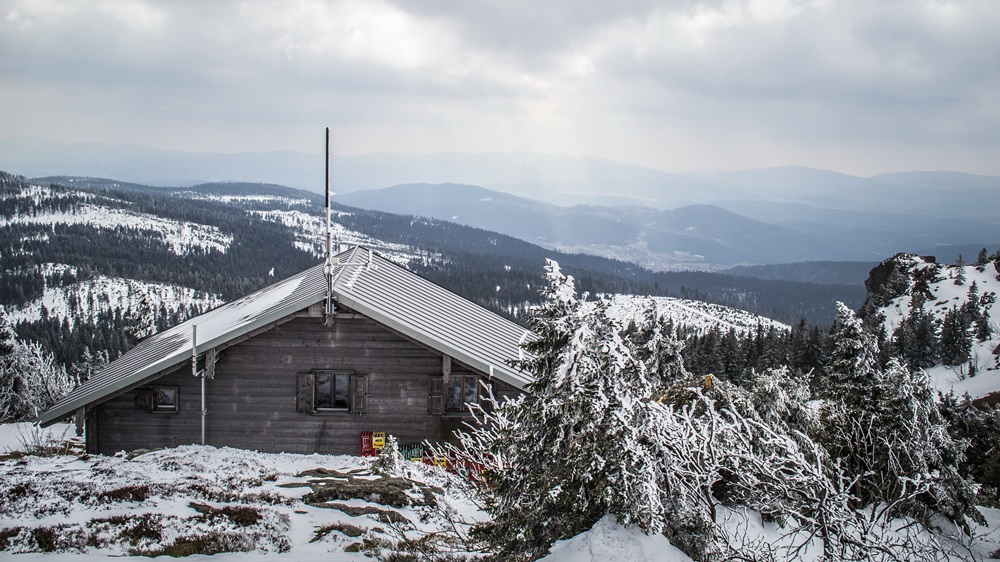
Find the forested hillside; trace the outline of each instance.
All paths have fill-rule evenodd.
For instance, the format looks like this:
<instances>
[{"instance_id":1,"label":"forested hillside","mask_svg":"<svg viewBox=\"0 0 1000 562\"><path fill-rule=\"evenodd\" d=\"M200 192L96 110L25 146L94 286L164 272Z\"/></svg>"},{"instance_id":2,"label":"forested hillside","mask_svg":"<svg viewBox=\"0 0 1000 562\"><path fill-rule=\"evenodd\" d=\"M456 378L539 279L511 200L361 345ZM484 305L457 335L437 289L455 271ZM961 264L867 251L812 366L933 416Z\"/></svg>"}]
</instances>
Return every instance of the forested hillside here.
<instances>
[{"instance_id":1,"label":"forested hillside","mask_svg":"<svg viewBox=\"0 0 1000 562\"><path fill-rule=\"evenodd\" d=\"M20 337L41 342L63 364L72 365L85 355L98 356L103 350L112 359L145 335L315 264L323 256L325 220L320 198L308 192L267 184L207 184L173 190L92 178L45 178L49 184L0 173L0 271L0 301ZM863 297L863 287L767 280L697 272L653 272L624 261L547 250L508 236L442 221L334 206L334 236L339 243L365 245L433 281L515 320L538 301L543 260L555 257L577 278L581 289L588 292L682 297L732 306L791 323L803 317L825 325L832 319L834 301L841 300L858 307Z\"/></svg>"},{"instance_id":2,"label":"forested hillside","mask_svg":"<svg viewBox=\"0 0 1000 562\"><path fill-rule=\"evenodd\" d=\"M868 282L869 296L862 310L867 322L883 341L886 352L901 358L910 368L928 370L939 390L981 398L1000 390L1000 311L995 305L1000 288L1000 250L991 254L983 247L968 263L961 255L955 264L939 264L932 258L903 253L886 260L874 270Z\"/></svg>"}]
</instances>

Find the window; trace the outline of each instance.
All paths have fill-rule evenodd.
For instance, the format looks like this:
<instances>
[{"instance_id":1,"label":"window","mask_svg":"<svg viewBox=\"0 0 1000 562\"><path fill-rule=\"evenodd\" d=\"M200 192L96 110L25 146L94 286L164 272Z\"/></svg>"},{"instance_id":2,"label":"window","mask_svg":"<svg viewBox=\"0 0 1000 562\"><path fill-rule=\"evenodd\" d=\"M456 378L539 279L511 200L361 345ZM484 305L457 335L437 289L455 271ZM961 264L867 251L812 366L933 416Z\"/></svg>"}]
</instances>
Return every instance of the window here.
<instances>
[{"instance_id":1,"label":"window","mask_svg":"<svg viewBox=\"0 0 1000 562\"><path fill-rule=\"evenodd\" d=\"M152 389L152 398L151 411L161 413L175 413L179 411L179 390L177 386L154 386Z\"/></svg>"},{"instance_id":2,"label":"window","mask_svg":"<svg viewBox=\"0 0 1000 562\"><path fill-rule=\"evenodd\" d=\"M468 406L472 404L478 404L479 400L479 383L478 376L470 375L452 375L449 379L446 407L447 411L469 411Z\"/></svg>"},{"instance_id":3,"label":"window","mask_svg":"<svg viewBox=\"0 0 1000 562\"><path fill-rule=\"evenodd\" d=\"M345 373L316 373L315 378L315 399L314 404L316 410L336 410L347 411L349 407L350 375Z\"/></svg>"},{"instance_id":4,"label":"window","mask_svg":"<svg viewBox=\"0 0 1000 562\"><path fill-rule=\"evenodd\" d=\"M366 412L367 396L367 379L365 375L354 374L350 371L318 370L307 373L299 373L297 379L297 408L299 412L315 414L328 413L345 413L360 414Z\"/></svg>"},{"instance_id":5,"label":"window","mask_svg":"<svg viewBox=\"0 0 1000 562\"><path fill-rule=\"evenodd\" d=\"M134 404L136 409L156 413L177 413L179 410L179 387L175 385L156 385L137 389L134 393Z\"/></svg>"}]
</instances>

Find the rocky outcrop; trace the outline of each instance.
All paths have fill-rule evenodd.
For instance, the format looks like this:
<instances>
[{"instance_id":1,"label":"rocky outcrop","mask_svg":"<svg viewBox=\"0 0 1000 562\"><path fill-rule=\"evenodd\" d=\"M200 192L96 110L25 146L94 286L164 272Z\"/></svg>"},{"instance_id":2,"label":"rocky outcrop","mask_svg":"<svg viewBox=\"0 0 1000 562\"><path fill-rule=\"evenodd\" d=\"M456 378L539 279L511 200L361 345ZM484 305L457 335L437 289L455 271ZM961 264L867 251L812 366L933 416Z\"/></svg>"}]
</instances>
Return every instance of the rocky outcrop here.
<instances>
[{"instance_id":1,"label":"rocky outcrop","mask_svg":"<svg viewBox=\"0 0 1000 562\"><path fill-rule=\"evenodd\" d=\"M940 267L933 256L918 256L914 254L899 253L885 260L871 270L865 284L868 293L866 299L859 312L862 318L869 316L896 298L910 292L922 292L926 298L931 296L928 285L937 275Z\"/></svg>"}]
</instances>

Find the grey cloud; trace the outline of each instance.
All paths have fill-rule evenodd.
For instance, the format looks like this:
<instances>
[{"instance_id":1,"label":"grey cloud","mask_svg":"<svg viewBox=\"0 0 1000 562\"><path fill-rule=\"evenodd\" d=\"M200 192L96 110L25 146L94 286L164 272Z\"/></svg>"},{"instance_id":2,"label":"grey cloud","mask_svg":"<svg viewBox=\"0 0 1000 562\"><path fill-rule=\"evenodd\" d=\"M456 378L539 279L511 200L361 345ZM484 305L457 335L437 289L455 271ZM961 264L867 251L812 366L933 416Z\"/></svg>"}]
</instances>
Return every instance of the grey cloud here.
<instances>
[{"instance_id":1,"label":"grey cloud","mask_svg":"<svg viewBox=\"0 0 1000 562\"><path fill-rule=\"evenodd\" d=\"M775 153L792 144L827 150L831 143L922 143L923 155L941 137L974 151L998 144L1000 80L1000 5L991 0L940 2L901 0L664 2L655 0L555 2L504 1L338 2L284 1L250 2L143 1L100 4L14 0L0 11L0 105L0 118L12 126L4 135L25 135L33 123L73 122L105 130L91 134L125 135L131 122L220 143L219 151L246 150L235 131L259 130L254 147L301 148L293 137L318 121L348 127L377 147L380 135L395 149L392 131L422 139L419 150L454 149L458 135L475 134L473 150L506 149L515 144L628 159L630 145L652 166L658 156L647 145L677 138L671 146L696 150L683 136L704 137L706 150L734 138L767 140ZM705 151L691 160L712 161ZM43 100L47 107L32 107L31 99Z\"/></svg>"}]
</instances>

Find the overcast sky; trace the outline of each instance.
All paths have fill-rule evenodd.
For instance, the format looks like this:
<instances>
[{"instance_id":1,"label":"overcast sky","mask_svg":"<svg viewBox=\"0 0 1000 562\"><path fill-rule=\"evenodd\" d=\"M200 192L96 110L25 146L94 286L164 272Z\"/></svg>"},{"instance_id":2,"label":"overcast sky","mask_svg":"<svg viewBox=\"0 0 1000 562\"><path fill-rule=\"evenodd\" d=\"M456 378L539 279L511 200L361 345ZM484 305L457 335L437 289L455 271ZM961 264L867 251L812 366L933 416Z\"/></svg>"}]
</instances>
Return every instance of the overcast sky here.
<instances>
[{"instance_id":1,"label":"overcast sky","mask_svg":"<svg viewBox=\"0 0 1000 562\"><path fill-rule=\"evenodd\" d=\"M34 137L65 141L130 143L195 152L322 151L324 127L334 127L334 153L534 151L604 157L674 172L800 164L861 175L915 169L1000 174L1000 0L740 0L713 2L613 0L201 1L0 0L0 138Z\"/></svg>"}]
</instances>

